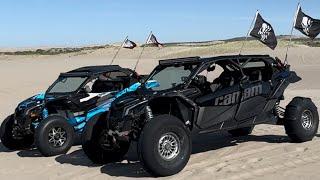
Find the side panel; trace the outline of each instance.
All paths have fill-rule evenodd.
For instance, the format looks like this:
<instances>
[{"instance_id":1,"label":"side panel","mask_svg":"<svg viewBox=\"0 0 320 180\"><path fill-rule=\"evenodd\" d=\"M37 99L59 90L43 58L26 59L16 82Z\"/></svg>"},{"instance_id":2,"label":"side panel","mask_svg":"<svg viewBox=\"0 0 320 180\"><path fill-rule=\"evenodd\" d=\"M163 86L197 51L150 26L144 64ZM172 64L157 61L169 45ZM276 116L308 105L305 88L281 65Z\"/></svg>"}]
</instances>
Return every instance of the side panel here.
<instances>
[{"instance_id":1,"label":"side panel","mask_svg":"<svg viewBox=\"0 0 320 180\"><path fill-rule=\"evenodd\" d=\"M200 108L197 122L197 126L201 129L219 129L224 127L224 122L228 121L230 125L235 124L234 117L237 111L241 93L240 89L240 85L234 85L234 86L221 89L216 92L211 93L203 96L196 99L196 102Z\"/></svg>"},{"instance_id":2,"label":"side panel","mask_svg":"<svg viewBox=\"0 0 320 180\"><path fill-rule=\"evenodd\" d=\"M234 106L218 106L204 107L200 107L199 117L197 123L198 126L202 129L212 128L217 129L222 129L224 126L225 125L220 123L222 123L227 121L234 122L233 124L236 125L236 121L234 121L234 113L235 115L237 109L237 105L232 105ZM214 128L214 126L219 125L217 124L222 124L219 126L218 126Z\"/></svg>"},{"instance_id":3,"label":"side panel","mask_svg":"<svg viewBox=\"0 0 320 180\"><path fill-rule=\"evenodd\" d=\"M266 105L268 101L267 99L271 92L271 87L269 82L258 82L256 83L251 84L249 83L244 85L243 88L242 94L241 101L240 105L235 117L239 124L242 124L248 122L250 124L254 123L254 119L260 114L263 112Z\"/></svg>"}]
</instances>

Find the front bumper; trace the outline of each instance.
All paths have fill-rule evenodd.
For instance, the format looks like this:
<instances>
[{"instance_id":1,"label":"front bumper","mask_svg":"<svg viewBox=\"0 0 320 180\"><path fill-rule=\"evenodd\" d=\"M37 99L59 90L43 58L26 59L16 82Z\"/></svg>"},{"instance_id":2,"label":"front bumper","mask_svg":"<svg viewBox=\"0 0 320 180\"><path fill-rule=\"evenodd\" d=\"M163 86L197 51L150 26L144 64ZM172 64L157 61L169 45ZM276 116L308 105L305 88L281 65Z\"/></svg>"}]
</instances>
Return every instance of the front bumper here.
<instances>
[{"instance_id":1,"label":"front bumper","mask_svg":"<svg viewBox=\"0 0 320 180\"><path fill-rule=\"evenodd\" d=\"M22 134L29 134L34 132L34 128L35 128L34 124L35 124L42 119L42 106L40 105L35 106L30 108L23 108L17 107L14 114L14 123L16 127L17 132L18 132Z\"/></svg>"}]
</instances>

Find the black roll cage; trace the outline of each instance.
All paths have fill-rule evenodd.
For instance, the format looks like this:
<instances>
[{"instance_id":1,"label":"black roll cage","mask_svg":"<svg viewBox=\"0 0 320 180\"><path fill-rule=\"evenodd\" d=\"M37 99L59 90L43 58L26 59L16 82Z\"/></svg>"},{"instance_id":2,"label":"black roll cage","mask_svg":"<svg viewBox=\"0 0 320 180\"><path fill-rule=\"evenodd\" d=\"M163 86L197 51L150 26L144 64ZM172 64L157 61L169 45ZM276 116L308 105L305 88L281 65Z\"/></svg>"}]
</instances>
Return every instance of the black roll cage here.
<instances>
[{"instance_id":1,"label":"black roll cage","mask_svg":"<svg viewBox=\"0 0 320 180\"><path fill-rule=\"evenodd\" d=\"M126 69L114 69L110 71L103 71L91 73L89 72L74 72L60 73L59 77L52 83L46 91L45 94L46 95L51 93L47 93L52 89L52 86L60 79L58 78L65 77L87 77L87 78L75 91L66 93L53 93L58 95L61 94L71 94L76 93L76 94L80 92L82 87L87 83L93 79L99 77L101 74L115 72L122 72L129 76L130 76L134 73Z\"/></svg>"},{"instance_id":2,"label":"black roll cage","mask_svg":"<svg viewBox=\"0 0 320 180\"><path fill-rule=\"evenodd\" d=\"M241 66L230 59L226 59L212 60L209 58L208 60L201 65L200 66L196 71L196 72L193 73L186 84L185 87L186 88L190 85L193 79L200 73L204 70L208 68L211 64L221 61L227 61L231 62L231 63L234 67L233 66L234 70L235 68L235 71L237 67L241 74L243 78L245 76L242 70L242 67ZM223 66L222 67L225 69Z\"/></svg>"},{"instance_id":3,"label":"black roll cage","mask_svg":"<svg viewBox=\"0 0 320 180\"><path fill-rule=\"evenodd\" d=\"M181 65L189 64L192 65L197 65L198 63L198 67L193 73L192 71L188 79L184 84L182 87L187 88L195 77L206 68L213 63L227 61L235 67L232 68L239 70L241 74L241 79L246 79L246 76L243 71L243 67L252 60L259 59L263 60L266 64L268 64L272 63L273 59L273 58L268 55L233 55L231 56L223 56L211 57L203 58L196 56L198 57L192 57L180 58L163 60L159 60L159 64L149 75L146 81L151 79L150 78L152 77L159 67L163 66L166 67ZM244 59L248 59L243 63L241 65L240 60Z\"/></svg>"}]
</instances>

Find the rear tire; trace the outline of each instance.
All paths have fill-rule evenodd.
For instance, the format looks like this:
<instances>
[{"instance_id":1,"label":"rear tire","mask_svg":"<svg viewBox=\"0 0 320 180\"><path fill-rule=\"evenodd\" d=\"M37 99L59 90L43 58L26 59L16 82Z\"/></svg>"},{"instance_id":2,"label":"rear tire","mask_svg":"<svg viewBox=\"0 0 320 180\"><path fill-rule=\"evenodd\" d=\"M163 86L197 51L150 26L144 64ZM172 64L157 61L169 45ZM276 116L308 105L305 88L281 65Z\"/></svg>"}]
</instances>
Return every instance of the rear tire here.
<instances>
[{"instance_id":1,"label":"rear tire","mask_svg":"<svg viewBox=\"0 0 320 180\"><path fill-rule=\"evenodd\" d=\"M192 146L190 135L189 131L182 121L177 118L173 116L167 115L160 115L155 117L149 122L145 126L142 131L139 139L138 148L138 154L141 162L146 170L150 173L155 176L169 176L177 173L181 171L186 165L190 157Z\"/></svg>"},{"instance_id":2,"label":"rear tire","mask_svg":"<svg viewBox=\"0 0 320 180\"><path fill-rule=\"evenodd\" d=\"M251 134L254 128L254 126L250 126L252 127L245 127L232 130L229 130L228 133L229 133L234 137L246 136Z\"/></svg>"},{"instance_id":3,"label":"rear tire","mask_svg":"<svg viewBox=\"0 0 320 180\"><path fill-rule=\"evenodd\" d=\"M287 134L293 142L298 142L298 143L312 140L318 130L319 121L319 117L318 113L317 108L313 102L309 98L295 97L287 106L286 108L284 120L284 126Z\"/></svg>"},{"instance_id":4,"label":"rear tire","mask_svg":"<svg viewBox=\"0 0 320 180\"><path fill-rule=\"evenodd\" d=\"M74 140L74 130L72 126L68 123L66 119L58 115L51 115L48 117L40 123L36 130L35 139L36 146L43 156L52 156L67 153L70 148L72 147Z\"/></svg>"},{"instance_id":5,"label":"rear tire","mask_svg":"<svg viewBox=\"0 0 320 180\"><path fill-rule=\"evenodd\" d=\"M82 146L83 150L87 156L93 163L98 164L105 164L113 162L117 162L123 159L124 155L128 152L130 144L130 142L124 141L117 141L117 146L119 147L113 147L111 143L109 148L105 145L102 145L102 142L106 142L106 139L102 139L105 137L106 138L110 138L110 136L103 136L107 134L106 123L104 119L97 119L99 120L95 120L89 121L86 125L86 126L82 135Z\"/></svg>"},{"instance_id":6,"label":"rear tire","mask_svg":"<svg viewBox=\"0 0 320 180\"><path fill-rule=\"evenodd\" d=\"M22 136L24 137L15 137L13 136L14 120L14 116L12 115L10 115L2 122L0 130L0 138L3 145L7 148L11 150L17 150L29 148L31 147L34 141L34 139L33 134Z\"/></svg>"}]
</instances>

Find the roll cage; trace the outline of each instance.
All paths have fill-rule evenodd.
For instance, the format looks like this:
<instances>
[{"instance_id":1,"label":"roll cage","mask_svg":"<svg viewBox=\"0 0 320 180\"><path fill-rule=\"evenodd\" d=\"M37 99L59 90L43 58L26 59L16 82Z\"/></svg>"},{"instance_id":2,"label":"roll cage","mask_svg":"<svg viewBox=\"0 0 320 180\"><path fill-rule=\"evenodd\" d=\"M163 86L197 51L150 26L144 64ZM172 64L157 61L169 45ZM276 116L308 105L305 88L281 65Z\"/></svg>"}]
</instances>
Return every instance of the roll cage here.
<instances>
[{"instance_id":1,"label":"roll cage","mask_svg":"<svg viewBox=\"0 0 320 180\"><path fill-rule=\"evenodd\" d=\"M277 58L274 59L268 55L235 55L233 56L222 56L205 58L195 57L180 58L164 60L160 60L158 65L150 74L146 80L150 80L153 76L160 68L174 66L192 65L196 65L197 67L193 69L190 75L183 84L183 88L187 88L191 83L194 78L201 72L209 67L213 64L217 64L221 66L225 71L229 71L232 73L228 67L239 72L241 77L238 77L242 80L246 80L248 78L244 70L246 65L251 62L260 61L264 62L266 66L270 68L276 66L279 68L283 68L282 65Z\"/></svg>"},{"instance_id":2,"label":"roll cage","mask_svg":"<svg viewBox=\"0 0 320 180\"><path fill-rule=\"evenodd\" d=\"M89 66L76 69L65 73L61 73L56 81L51 85L50 85L45 94L69 94L80 93L80 90L81 92L84 85L85 85L93 79L98 78L99 76L107 73L120 72L124 74L123 78L128 77L133 77L133 78L138 80L139 79L139 75L131 69L123 68L117 65L109 65L107 66ZM87 77L87 78L76 90L72 92L62 93L49 93L52 88L58 82L60 78L64 78L65 77ZM108 80L113 82L113 79ZM120 79L117 80L120 81Z\"/></svg>"}]
</instances>

